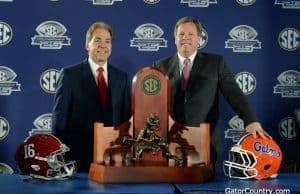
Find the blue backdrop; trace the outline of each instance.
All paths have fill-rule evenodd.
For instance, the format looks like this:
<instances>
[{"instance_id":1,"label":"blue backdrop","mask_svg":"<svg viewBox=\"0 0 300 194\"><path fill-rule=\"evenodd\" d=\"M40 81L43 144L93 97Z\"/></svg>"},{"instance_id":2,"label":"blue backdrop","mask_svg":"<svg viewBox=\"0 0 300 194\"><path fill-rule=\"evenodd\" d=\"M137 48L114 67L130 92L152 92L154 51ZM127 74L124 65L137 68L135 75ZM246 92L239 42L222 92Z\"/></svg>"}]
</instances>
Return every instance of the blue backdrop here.
<instances>
[{"instance_id":1,"label":"blue backdrop","mask_svg":"<svg viewBox=\"0 0 300 194\"><path fill-rule=\"evenodd\" d=\"M269 132L280 145L284 154L284 160L292 160L300 158L297 152L300 142L296 140L295 121L293 114L295 109L300 107L300 31L300 0L294 0L186 0L54 0L0 0L0 174L3 169L17 171L14 159L14 154L17 147L27 135L38 132L49 132L51 128L51 110L59 71L62 67L77 63L85 59L87 55L85 48L85 34L89 25L96 21L103 21L111 25L115 32L112 55L109 62L127 72L131 79L140 68L150 65L154 60L175 53L173 30L176 21L183 16L193 16L200 20L205 30L200 50L224 55L227 62L239 85L255 109L265 130ZM223 151L221 159L227 156L228 149L237 139L238 135L243 131L243 123L221 97L221 111L220 115L222 126Z\"/></svg>"}]
</instances>

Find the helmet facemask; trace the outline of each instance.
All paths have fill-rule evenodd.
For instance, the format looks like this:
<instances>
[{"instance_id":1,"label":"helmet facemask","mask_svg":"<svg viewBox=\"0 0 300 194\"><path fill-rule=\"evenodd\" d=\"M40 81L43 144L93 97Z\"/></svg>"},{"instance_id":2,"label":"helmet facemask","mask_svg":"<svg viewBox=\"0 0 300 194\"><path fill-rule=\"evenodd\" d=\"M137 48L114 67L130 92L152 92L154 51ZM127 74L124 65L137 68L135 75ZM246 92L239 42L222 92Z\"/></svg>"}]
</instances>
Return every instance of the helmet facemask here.
<instances>
[{"instance_id":1,"label":"helmet facemask","mask_svg":"<svg viewBox=\"0 0 300 194\"><path fill-rule=\"evenodd\" d=\"M65 153L69 151L70 149L69 147L64 144L60 144L60 149L49 154L46 158L37 156L35 157L37 160L46 161L50 168L46 171L46 176L37 175L35 174L30 174L35 178L39 178L45 180L56 180L65 179L71 177L76 173L77 169L76 162L72 161L65 163Z\"/></svg>"},{"instance_id":2,"label":"helmet facemask","mask_svg":"<svg viewBox=\"0 0 300 194\"><path fill-rule=\"evenodd\" d=\"M229 160L227 160L223 161L223 170L225 175L231 178L244 179L248 179L257 176L257 170L253 167L256 165L257 161L253 153L249 151L240 148L239 146L235 145L230 149L229 154Z\"/></svg>"}]
</instances>

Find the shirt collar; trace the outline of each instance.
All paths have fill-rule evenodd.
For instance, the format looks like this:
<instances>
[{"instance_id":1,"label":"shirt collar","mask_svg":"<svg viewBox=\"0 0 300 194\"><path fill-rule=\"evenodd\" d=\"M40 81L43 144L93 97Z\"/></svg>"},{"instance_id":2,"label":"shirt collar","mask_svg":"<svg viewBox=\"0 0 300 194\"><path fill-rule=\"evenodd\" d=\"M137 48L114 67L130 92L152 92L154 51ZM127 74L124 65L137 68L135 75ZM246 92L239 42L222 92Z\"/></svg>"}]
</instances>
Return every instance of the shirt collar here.
<instances>
[{"instance_id":1,"label":"shirt collar","mask_svg":"<svg viewBox=\"0 0 300 194\"><path fill-rule=\"evenodd\" d=\"M90 67L94 75L97 75L98 74L97 71L100 66L97 64L96 64L89 56L88 61L90 65ZM107 63L106 63L102 66L104 70L104 72L107 72Z\"/></svg>"},{"instance_id":2,"label":"shirt collar","mask_svg":"<svg viewBox=\"0 0 300 194\"><path fill-rule=\"evenodd\" d=\"M183 63L186 58L182 56L178 53L179 62L180 72L181 72L183 67ZM196 51L188 58L190 61L190 68L191 70L193 65L197 52L198 51Z\"/></svg>"},{"instance_id":3,"label":"shirt collar","mask_svg":"<svg viewBox=\"0 0 300 194\"><path fill-rule=\"evenodd\" d=\"M97 81L98 73L98 71L97 71L100 66L97 64L89 57L88 59L89 65L91 69L93 75L96 81ZM104 71L104 76L107 83L107 66L108 66L107 62L102 66L100 67L103 67Z\"/></svg>"}]
</instances>

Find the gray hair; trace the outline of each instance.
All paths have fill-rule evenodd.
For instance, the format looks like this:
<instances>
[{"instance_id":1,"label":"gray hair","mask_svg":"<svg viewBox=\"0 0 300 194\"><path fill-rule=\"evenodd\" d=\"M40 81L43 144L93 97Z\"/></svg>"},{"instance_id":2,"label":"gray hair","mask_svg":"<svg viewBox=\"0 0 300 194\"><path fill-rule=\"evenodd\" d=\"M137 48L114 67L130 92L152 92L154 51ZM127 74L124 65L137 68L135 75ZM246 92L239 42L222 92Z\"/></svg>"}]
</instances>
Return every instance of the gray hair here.
<instances>
[{"instance_id":1,"label":"gray hair","mask_svg":"<svg viewBox=\"0 0 300 194\"><path fill-rule=\"evenodd\" d=\"M111 26L103 22L96 22L92 24L89 28L86 34L86 44L90 42L93 36L93 34L95 30L100 28L101 29L105 29L110 33L112 40L113 38L113 36L114 34Z\"/></svg>"},{"instance_id":2,"label":"gray hair","mask_svg":"<svg viewBox=\"0 0 300 194\"><path fill-rule=\"evenodd\" d=\"M183 17L178 20L175 26L174 31L174 36L178 35L177 34L177 32L179 25L186 23L192 22L190 23L193 23L195 25L199 36L201 36L202 30L202 26L200 22L200 21L193 17L187 16L188 17Z\"/></svg>"}]
</instances>

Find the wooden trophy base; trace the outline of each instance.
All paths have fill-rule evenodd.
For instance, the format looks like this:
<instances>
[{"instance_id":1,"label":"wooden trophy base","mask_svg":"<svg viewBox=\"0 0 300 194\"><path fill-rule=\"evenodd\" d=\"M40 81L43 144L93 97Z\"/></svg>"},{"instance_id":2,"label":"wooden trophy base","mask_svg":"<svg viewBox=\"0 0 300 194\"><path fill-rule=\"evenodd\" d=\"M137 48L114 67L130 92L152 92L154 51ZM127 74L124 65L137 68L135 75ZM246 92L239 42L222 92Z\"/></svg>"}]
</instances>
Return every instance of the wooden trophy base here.
<instances>
[{"instance_id":1,"label":"wooden trophy base","mask_svg":"<svg viewBox=\"0 0 300 194\"><path fill-rule=\"evenodd\" d=\"M139 162L138 164L131 164L127 166L121 165L109 165L93 163L91 165L89 173L89 179L102 183L201 183L209 181L213 179L214 175L214 170L212 164L204 165L180 166L165 166L154 164L145 164Z\"/></svg>"},{"instance_id":2,"label":"wooden trophy base","mask_svg":"<svg viewBox=\"0 0 300 194\"><path fill-rule=\"evenodd\" d=\"M209 126L208 124L202 124L198 127L184 127L170 120L171 127L170 134L177 134L178 129L184 128L180 134L180 137L170 138L172 140L169 144L169 149L171 154L176 154L181 158L185 158L186 162L181 166L175 165L175 161L171 159L159 160L155 160L156 158L161 156L163 152L159 151L154 157L151 152L149 153L144 153L142 158L147 155L149 160L133 161L127 163L123 162L127 155L131 153L131 147L119 145L115 146L111 146L112 142L117 142L123 134L131 134L131 129L128 130L129 122L117 127L105 127L100 123L95 123L95 134L94 138L95 143L94 152L94 160L90 167L88 178L101 183L159 183L163 182L172 183L202 183L212 180L214 176L214 169L213 165L210 161ZM151 161L150 155L153 157Z\"/></svg>"},{"instance_id":3,"label":"wooden trophy base","mask_svg":"<svg viewBox=\"0 0 300 194\"><path fill-rule=\"evenodd\" d=\"M94 123L94 158L89 171L89 179L104 183L202 183L211 180L214 176L214 170L213 165L210 161L210 132L209 123L199 123L199 126L184 126L174 121L169 114L169 94L170 90L168 78L160 71L154 68L145 68L138 72L134 79L133 88L133 117L126 122L118 126L104 127L103 123L98 122Z\"/></svg>"}]
</instances>

